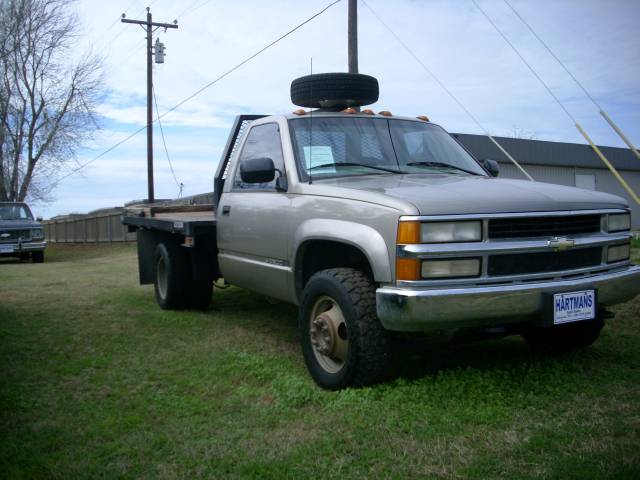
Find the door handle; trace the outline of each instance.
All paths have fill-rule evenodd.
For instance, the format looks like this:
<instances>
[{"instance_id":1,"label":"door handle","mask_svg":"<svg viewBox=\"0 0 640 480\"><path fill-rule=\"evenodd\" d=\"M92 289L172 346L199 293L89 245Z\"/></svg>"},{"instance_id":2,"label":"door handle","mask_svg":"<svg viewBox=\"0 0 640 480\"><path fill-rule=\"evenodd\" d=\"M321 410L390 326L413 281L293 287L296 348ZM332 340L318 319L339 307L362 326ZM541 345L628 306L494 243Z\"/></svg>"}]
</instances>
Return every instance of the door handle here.
<instances>
[{"instance_id":1,"label":"door handle","mask_svg":"<svg viewBox=\"0 0 640 480\"><path fill-rule=\"evenodd\" d=\"M231 210L231 206L227 205L226 205L224 206L223 207L223 212L222 210L223 215L229 215Z\"/></svg>"}]
</instances>

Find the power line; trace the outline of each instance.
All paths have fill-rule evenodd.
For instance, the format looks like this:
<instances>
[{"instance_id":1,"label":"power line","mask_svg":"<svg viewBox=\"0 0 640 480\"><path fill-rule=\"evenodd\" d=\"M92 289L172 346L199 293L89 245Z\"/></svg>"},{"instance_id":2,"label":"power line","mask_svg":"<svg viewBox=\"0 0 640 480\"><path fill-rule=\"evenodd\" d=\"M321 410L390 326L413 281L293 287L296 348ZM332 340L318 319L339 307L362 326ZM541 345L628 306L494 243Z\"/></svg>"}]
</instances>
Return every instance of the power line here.
<instances>
[{"instance_id":1,"label":"power line","mask_svg":"<svg viewBox=\"0 0 640 480\"><path fill-rule=\"evenodd\" d=\"M537 39L544 47L553 58L562 66L565 71L574 81L582 90L585 94L597 108L601 108L597 102L590 94L582 84L573 74L560 59L543 40L530 25L525 20L511 4L508 0L503 0L506 4L520 20L529 30Z\"/></svg>"},{"instance_id":2,"label":"power line","mask_svg":"<svg viewBox=\"0 0 640 480\"><path fill-rule=\"evenodd\" d=\"M178 181L174 170L168 150L163 130L162 123L160 120L160 117L156 95L155 86L154 84L152 87L153 98L158 119L157 119L162 139L167 160L174 180L180 191L181 191L181 187L182 183Z\"/></svg>"},{"instance_id":3,"label":"power line","mask_svg":"<svg viewBox=\"0 0 640 480\"><path fill-rule=\"evenodd\" d=\"M335 0L317 13L307 19L273 41L235 66L228 70L212 81L205 85L195 92L161 115L161 119L189 101L213 85L238 69L268 49L296 31L314 19L322 14L334 5L340 2L342 0Z\"/></svg>"},{"instance_id":4,"label":"power line","mask_svg":"<svg viewBox=\"0 0 640 480\"><path fill-rule=\"evenodd\" d=\"M546 83L510 40L506 36L479 5L476 0L471 0L487 20L507 43L534 75L572 121L579 132L590 145L596 155L597 155L635 202L640 205L640 199L633 190L601 151L595 144L584 129L554 93Z\"/></svg>"},{"instance_id":5,"label":"power line","mask_svg":"<svg viewBox=\"0 0 640 480\"><path fill-rule=\"evenodd\" d=\"M176 19L181 18L185 15L185 13L189 11L191 9L198 3L202 1L203 0L195 0L190 4L180 13L175 17Z\"/></svg>"},{"instance_id":6,"label":"power line","mask_svg":"<svg viewBox=\"0 0 640 480\"><path fill-rule=\"evenodd\" d=\"M180 107L195 97L244 65L265 51L290 35L325 12L330 8L342 0L335 0L322 9L270 43L242 61L193 93L173 107L168 110L158 117L154 122L159 120ZM63 180L76 173L90 164L96 161L126 142L142 131L146 129L146 125L132 133L103 152L82 164L78 167L60 178L51 185L55 186Z\"/></svg>"},{"instance_id":7,"label":"power line","mask_svg":"<svg viewBox=\"0 0 640 480\"><path fill-rule=\"evenodd\" d=\"M213 0L205 0L204 2L195 7L190 11L188 11L187 13L181 14L183 15L179 18L183 18L194 13L194 12L198 10L212 1Z\"/></svg>"},{"instance_id":8,"label":"power line","mask_svg":"<svg viewBox=\"0 0 640 480\"><path fill-rule=\"evenodd\" d=\"M609 116L595 99L565 64L552 50L548 45L538 34L532 27L519 13L511 4L508 0L503 0L506 4L543 46L548 52L562 67L595 106L603 117L629 147L638 159L640 159L640 154L633 144Z\"/></svg>"},{"instance_id":9,"label":"power line","mask_svg":"<svg viewBox=\"0 0 640 480\"><path fill-rule=\"evenodd\" d=\"M110 147L109 148L90 160L84 163L79 165L77 168L73 169L65 175L64 175L54 182L52 183L51 187L57 186L60 182L81 170L90 164L94 162L103 157L135 136L142 131L146 129L146 124L126 137Z\"/></svg>"},{"instance_id":10,"label":"power line","mask_svg":"<svg viewBox=\"0 0 640 480\"><path fill-rule=\"evenodd\" d=\"M529 174L497 141L479 121L452 92L435 74L413 51L395 32L368 4L365 0L362 0L363 4L373 15L395 38L407 52L449 96L469 117L506 157L516 165L519 169L529 180L533 181L533 179Z\"/></svg>"},{"instance_id":11,"label":"power line","mask_svg":"<svg viewBox=\"0 0 640 480\"><path fill-rule=\"evenodd\" d=\"M501 30L497 25L478 4L476 0L471 0L475 6L479 9L482 14L498 33L512 49L538 80L566 114L575 124L577 121L560 100L553 92L547 84L536 71L515 46Z\"/></svg>"},{"instance_id":12,"label":"power line","mask_svg":"<svg viewBox=\"0 0 640 480\"><path fill-rule=\"evenodd\" d=\"M96 39L95 41L96 43L110 30L118 23L120 22L120 16L118 16ZM129 6L125 9L124 13L125 13L132 8L135 3L139 0L133 0ZM119 36L121 32L111 39L111 41Z\"/></svg>"}]
</instances>

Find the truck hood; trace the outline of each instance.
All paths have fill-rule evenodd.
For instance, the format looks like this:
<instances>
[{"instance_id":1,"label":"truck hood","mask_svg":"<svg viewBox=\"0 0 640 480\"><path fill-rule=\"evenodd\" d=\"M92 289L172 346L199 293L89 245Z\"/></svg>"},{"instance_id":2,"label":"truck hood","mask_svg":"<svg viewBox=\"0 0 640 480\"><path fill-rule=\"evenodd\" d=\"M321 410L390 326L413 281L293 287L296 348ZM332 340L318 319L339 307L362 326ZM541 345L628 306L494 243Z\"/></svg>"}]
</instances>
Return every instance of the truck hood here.
<instances>
[{"instance_id":1,"label":"truck hood","mask_svg":"<svg viewBox=\"0 0 640 480\"><path fill-rule=\"evenodd\" d=\"M405 175L370 175L359 177L346 177L318 181L324 185L337 187L345 198L359 199L356 191L374 192L405 201L415 206L422 215L430 215L546 211L598 209L609 208L627 208L628 204L624 199L615 195L546 183L486 177L451 174L407 174Z\"/></svg>"}]
</instances>

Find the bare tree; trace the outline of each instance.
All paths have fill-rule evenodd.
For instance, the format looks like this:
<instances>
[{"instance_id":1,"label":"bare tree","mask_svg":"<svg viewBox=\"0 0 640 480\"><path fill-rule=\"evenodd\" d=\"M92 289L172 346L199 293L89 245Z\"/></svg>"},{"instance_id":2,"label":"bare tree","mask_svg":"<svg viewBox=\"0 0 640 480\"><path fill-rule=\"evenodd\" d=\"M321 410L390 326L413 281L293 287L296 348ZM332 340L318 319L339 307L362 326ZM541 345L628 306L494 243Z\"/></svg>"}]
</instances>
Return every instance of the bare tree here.
<instances>
[{"instance_id":1,"label":"bare tree","mask_svg":"<svg viewBox=\"0 0 640 480\"><path fill-rule=\"evenodd\" d=\"M98 127L95 110L99 98L101 78L99 60L94 55L86 55L75 63L71 60L73 43L77 38L77 20L70 10L70 2L66 0L0 0L0 200L21 201L27 199L41 200L46 198L56 180L75 159L79 147L91 137Z\"/></svg>"},{"instance_id":2,"label":"bare tree","mask_svg":"<svg viewBox=\"0 0 640 480\"><path fill-rule=\"evenodd\" d=\"M516 125L513 125L511 130L507 132L505 136L507 137L519 139L537 140L538 138L536 132L527 130L523 128Z\"/></svg>"}]
</instances>

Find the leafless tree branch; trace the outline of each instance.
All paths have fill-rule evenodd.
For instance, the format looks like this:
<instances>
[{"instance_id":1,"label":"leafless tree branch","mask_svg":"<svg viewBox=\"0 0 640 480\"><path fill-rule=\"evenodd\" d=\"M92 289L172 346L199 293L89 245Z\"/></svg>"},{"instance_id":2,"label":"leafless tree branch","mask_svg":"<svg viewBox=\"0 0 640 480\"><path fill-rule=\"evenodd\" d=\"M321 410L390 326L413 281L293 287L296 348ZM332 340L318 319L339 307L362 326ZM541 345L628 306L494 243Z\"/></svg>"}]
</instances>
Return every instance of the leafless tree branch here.
<instances>
[{"instance_id":1,"label":"leafless tree branch","mask_svg":"<svg viewBox=\"0 0 640 480\"><path fill-rule=\"evenodd\" d=\"M77 63L70 62L72 43L77 37L77 20L70 12L70 2L66 0L0 0L0 200L18 201L47 198L57 176L61 174L66 164L75 160L78 149L90 138L99 126L95 109L101 92L101 62L95 55L86 55Z\"/></svg>"}]
</instances>

